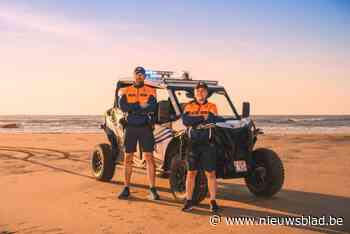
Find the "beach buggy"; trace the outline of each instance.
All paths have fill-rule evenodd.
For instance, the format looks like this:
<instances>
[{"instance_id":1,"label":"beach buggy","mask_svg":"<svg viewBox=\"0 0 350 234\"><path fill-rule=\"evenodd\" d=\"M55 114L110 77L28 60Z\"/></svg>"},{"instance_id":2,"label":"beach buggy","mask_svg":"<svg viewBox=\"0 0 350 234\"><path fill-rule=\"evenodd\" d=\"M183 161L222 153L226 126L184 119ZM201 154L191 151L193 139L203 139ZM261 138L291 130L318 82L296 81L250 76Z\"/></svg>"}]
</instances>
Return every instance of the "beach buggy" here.
<instances>
[{"instance_id":1,"label":"beach buggy","mask_svg":"<svg viewBox=\"0 0 350 234\"><path fill-rule=\"evenodd\" d=\"M218 105L219 109L218 115L225 120L219 123L199 126L199 128L210 128L212 141L215 147L217 156L216 169L216 176L221 179L244 178L248 189L255 195L261 197L270 197L276 194L282 187L284 180L284 170L282 162L277 154L273 150L265 148L254 148L258 135L263 133L256 127L250 116L250 103L244 102L242 106L242 114L238 113L224 87L214 80L201 80L208 85L209 101ZM194 88L199 80L192 80L187 72L181 75L168 71L147 71L145 83L157 89L157 110L155 114L156 120L154 134L156 143L154 154L158 175L168 178L170 187L175 199L181 200L185 199L185 185L187 168L186 163L186 158L191 149L191 143L184 125L181 120L184 104L194 99ZM106 111L102 126L110 143L98 144L93 151L91 159L92 173L99 181L110 181L114 175L117 164L123 161L124 155L123 148L124 114L118 107L119 90L132 84L132 78L118 80L116 88L114 106ZM196 183L193 195L193 201L197 204L205 198L208 190L205 172L199 172L196 179ZM144 168L145 164L141 153L138 149L138 156L134 158L134 166Z\"/></svg>"}]
</instances>

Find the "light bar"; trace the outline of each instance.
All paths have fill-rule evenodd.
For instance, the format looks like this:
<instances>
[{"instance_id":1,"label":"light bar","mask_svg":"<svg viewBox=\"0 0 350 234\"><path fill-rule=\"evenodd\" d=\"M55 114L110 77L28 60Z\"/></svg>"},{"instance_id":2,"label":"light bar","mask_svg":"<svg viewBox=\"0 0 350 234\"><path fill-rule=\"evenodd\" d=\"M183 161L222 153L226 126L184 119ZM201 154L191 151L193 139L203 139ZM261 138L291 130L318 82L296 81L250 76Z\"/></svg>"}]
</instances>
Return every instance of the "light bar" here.
<instances>
[{"instance_id":1,"label":"light bar","mask_svg":"<svg viewBox=\"0 0 350 234\"><path fill-rule=\"evenodd\" d=\"M146 70L146 77L152 80L155 79L159 79L172 76L175 73L172 71L168 71L152 70Z\"/></svg>"},{"instance_id":2,"label":"light bar","mask_svg":"<svg viewBox=\"0 0 350 234\"><path fill-rule=\"evenodd\" d=\"M171 71L161 71L157 70L159 71L153 71L153 73L157 74L155 75L160 75L162 77L169 77L175 74L175 72Z\"/></svg>"},{"instance_id":3,"label":"light bar","mask_svg":"<svg viewBox=\"0 0 350 234\"><path fill-rule=\"evenodd\" d=\"M208 80L185 80L170 78L166 78L165 77L164 82L168 84L170 83L175 84L179 83L177 84L196 84L201 81L202 82L206 83L208 85L218 85L218 81Z\"/></svg>"},{"instance_id":4,"label":"light bar","mask_svg":"<svg viewBox=\"0 0 350 234\"><path fill-rule=\"evenodd\" d=\"M185 71L181 72L168 71L156 70L146 70L146 79L153 80L164 79L171 78L176 79L189 80L191 79L189 73Z\"/></svg>"}]
</instances>

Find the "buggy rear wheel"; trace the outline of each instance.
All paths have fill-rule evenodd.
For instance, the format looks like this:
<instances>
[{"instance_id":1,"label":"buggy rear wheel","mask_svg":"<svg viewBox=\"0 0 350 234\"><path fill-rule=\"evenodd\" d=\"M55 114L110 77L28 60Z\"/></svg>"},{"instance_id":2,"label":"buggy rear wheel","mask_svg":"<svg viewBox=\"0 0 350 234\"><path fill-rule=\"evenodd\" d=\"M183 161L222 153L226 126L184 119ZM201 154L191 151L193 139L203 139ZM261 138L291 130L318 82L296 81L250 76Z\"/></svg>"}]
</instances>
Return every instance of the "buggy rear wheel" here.
<instances>
[{"instance_id":1,"label":"buggy rear wheel","mask_svg":"<svg viewBox=\"0 0 350 234\"><path fill-rule=\"evenodd\" d=\"M97 180L104 181L110 181L112 178L114 174L115 170L115 164L112 155L112 150L110 145L103 143L105 144L100 144L96 146L92 153L91 164L92 171L93 175Z\"/></svg>"},{"instance_id":2,"label":"buggy rear wheel","mask_svg":"<svg viewBox=\"0 0 350 234\"><path fill-rule=\"evenodd\" d=\"M170 188L175 199L179 201L184 201L186 197L186 185L187 169L186 160L180 160L173 158L171 166L171 171L169 179L170 184ZM207 183L207 179L203 171L198 171L195 182L195 185L192 198L194 204L199 204L206 197L208 190Z\"/></svg>"}]
</instances>

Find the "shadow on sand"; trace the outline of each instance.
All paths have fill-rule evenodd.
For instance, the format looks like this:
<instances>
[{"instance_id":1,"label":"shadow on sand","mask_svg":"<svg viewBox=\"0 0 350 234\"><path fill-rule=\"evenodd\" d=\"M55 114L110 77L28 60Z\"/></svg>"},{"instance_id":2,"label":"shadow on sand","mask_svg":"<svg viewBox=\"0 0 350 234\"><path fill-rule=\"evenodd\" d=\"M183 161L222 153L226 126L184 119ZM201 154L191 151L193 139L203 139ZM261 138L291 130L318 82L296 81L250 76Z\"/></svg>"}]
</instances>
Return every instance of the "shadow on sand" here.
<instances>
[{"instance_id":1,"label":"shadow on sand","mask_svg":"<svg viewBox=\"0 0 350 234\"><path fill-rule=\"evenodd\" d=\"M288 226L294 228L310 230L326 233L350 233L350 198L328 194L324 194L284 189L271 199L263 199L254 197L244 185L229 183L221 181L219 183L218 199L229 200L244 203L258 207L276 211L277 212L263 211L252 209L229 207L225 206L219 215L229 217L247 216L251 217L284 216L292 216L297 217L310 215L319 217L324 215L344 218L344 224L341 226ZM4 158L23 161L73 175L95 180L95 177L52 165L52 162L40 162L35 159L36 150L45 150L61 154L63 159L69 160L70 155L64 152L55 150L39 148L4 147L0 147L0 151L7 151L25 153L24 157L19 157L4 153L0 153L0 157ZM150 201L147 199L133 197L129 200L137 202L155 202L160 205L182 207L179 203L174 200L165 198L161 201ZM201 215L210 216L211 214L208 210L208 204L200 204L199 209L195 209L191 212L196 215ZM148 185L144 184L137 184L133 183L132 185L139 188L148 189ZM159 187L159 191L170 192L169 188ZM134 173L145 174L144 170L140 169L136 169ZM122 182L116 181L111 181L112 184L122 185ZM117 166L118 169L122 167Z\"/></svg>"},{"instance_id":2,"label":"shadow on sand","mask_svg":"<svg viewBox=\"0 0 350 234\"><path fill-rule=\"evenodd\" d=\"M330 217L328 216L343 218L343 225L333 226L289 226L292 228L298 228L319 231L326 233L349 233L350 229L350 198L346 197L333 195L284 189L278 193L275 197L268 199L255 197L250 193L245 185L236 184L224 182L219 183L220 187L218 193L218 199L235 201L258 207L277 211L275 212L262 211L231 207L225 207L221 213L222 216L233 217L242 216L259 217L276 216L280 217L285 216L292 216L297 217L310 215L319 217L323 216ZM200 211L196 214L210 215L207 211ZM287 214L280 214L282 213L289 213Z\"/></svg>"}]
</instances>

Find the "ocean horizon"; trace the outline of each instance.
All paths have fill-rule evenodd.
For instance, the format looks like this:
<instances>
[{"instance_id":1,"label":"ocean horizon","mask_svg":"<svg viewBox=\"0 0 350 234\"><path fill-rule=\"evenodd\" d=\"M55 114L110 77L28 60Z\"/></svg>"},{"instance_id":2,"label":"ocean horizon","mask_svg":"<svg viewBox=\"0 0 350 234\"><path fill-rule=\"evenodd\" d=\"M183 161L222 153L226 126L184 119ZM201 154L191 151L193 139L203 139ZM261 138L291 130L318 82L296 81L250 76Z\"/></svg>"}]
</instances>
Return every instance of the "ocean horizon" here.
<instances>
[{"instance_id":1,"label":"ocean horizon","mask_svg":"<svg viewBox=\"0 0 350 234\"><path fill-rule=\"evenodd\" d=\"M0 115L0 133L98 133L103 131L100 127L104 120L103 115ZM257 127L262 129L266 133L276 133L280 134L297 133L343 133L350 134L350 115L254 115L251 117L255 122Z\"/></svg>"}]
</instances>

